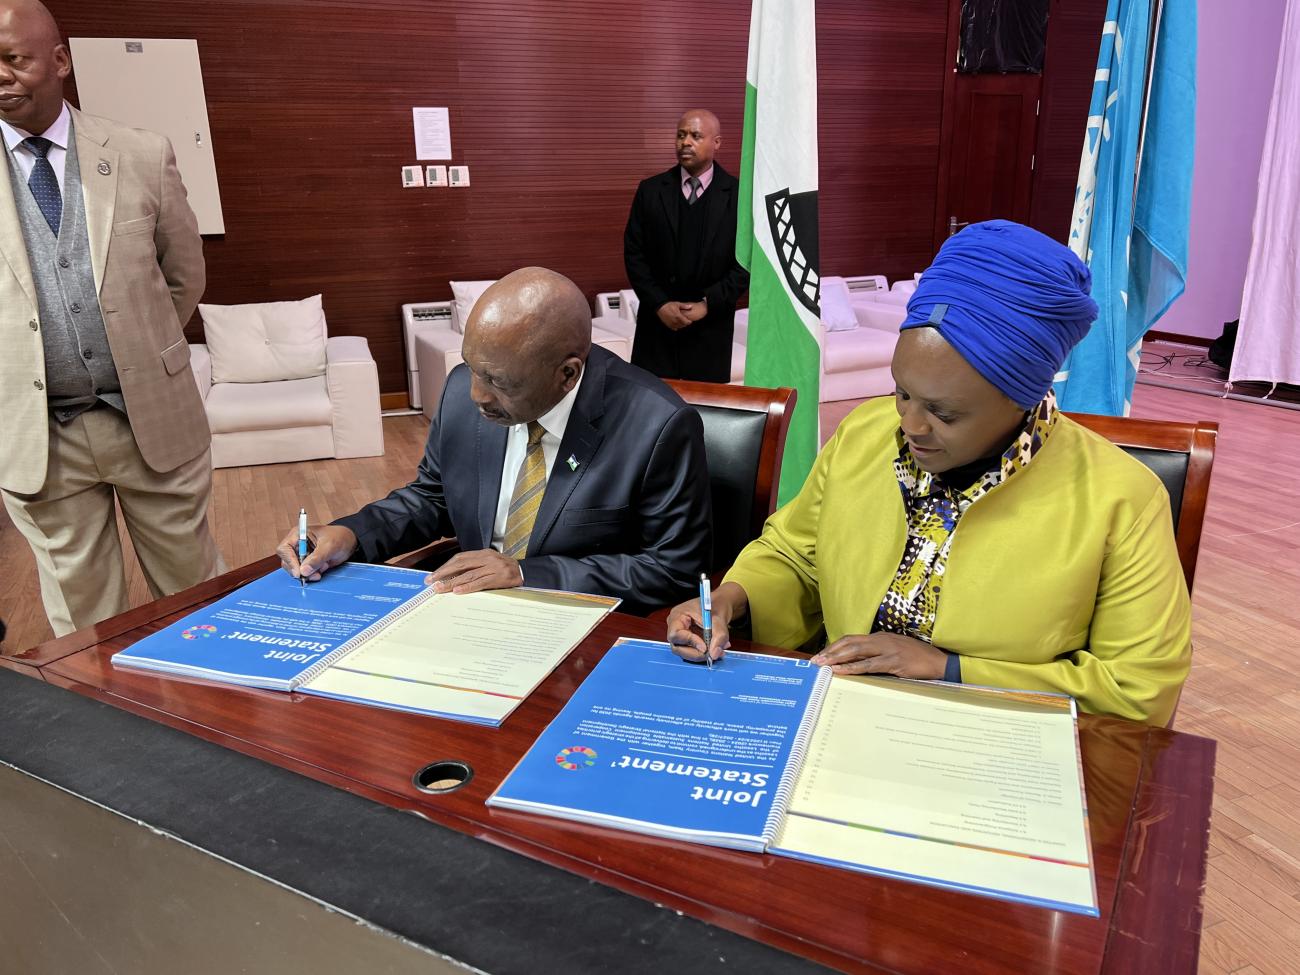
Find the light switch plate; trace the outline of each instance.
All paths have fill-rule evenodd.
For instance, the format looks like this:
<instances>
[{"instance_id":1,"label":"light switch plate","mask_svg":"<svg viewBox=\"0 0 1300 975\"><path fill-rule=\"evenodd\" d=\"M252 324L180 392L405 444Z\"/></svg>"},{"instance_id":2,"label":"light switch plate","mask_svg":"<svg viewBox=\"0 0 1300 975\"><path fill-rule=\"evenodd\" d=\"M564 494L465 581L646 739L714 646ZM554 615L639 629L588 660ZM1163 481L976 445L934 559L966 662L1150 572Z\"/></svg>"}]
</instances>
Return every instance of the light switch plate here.
<instances>
[{"instance_id":1,"label":"light switch plate","mask_svg":"<svg viewBox=\"0 0 1300 975\"><path fill-rule=\"evenodd\" d=\"M470 186L470 176L468 166L449 166L450 185L454 187Z\"/></svg>"},{"instance_id":2,"label":"light switch plate","mask_svg":"<svg viewBox=\"0 0 1300 975\"><path fill-rule=\"evenodd\" d=\"M448 185L447 167L444 165L430 165L425 167L426 172L425 185L429 187L442 187Z\"/></svg>"},{"instance_id":3,"label":"light switch plate","mask_svg":"<svg viewBox=\"0 0 1300 975\"><path fill-rule=\"evenodd\" d=\"M402 167L402 184L404 188L419 187L424 186L424 176L423 167L417 165L415 166L406 166Z\"/></svg>"}]
</instances>

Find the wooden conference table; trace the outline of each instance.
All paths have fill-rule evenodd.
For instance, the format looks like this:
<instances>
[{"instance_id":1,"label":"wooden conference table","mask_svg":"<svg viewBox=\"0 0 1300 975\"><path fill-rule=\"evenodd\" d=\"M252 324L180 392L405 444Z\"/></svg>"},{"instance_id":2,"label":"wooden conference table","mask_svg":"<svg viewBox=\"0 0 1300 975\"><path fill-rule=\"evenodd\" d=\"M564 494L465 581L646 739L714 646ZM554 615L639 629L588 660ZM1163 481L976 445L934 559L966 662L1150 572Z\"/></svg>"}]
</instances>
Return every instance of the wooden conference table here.
<instances>
[{"instance_id":1,"label":"wooden conference table","mask_svg":"<svg viewBox=\"0 0 1300 975\"><path fill-rule=\"evenodd\" d=\"M802 971L812 962L847 972L1195 972L1197 963L1214 761L1213 741L1109 718L1081 717L1080 733L1101 918L1094 919L837 870L789 859L678 843L487 808L485 801L614 640L622 636L663 639L660 625L616 613L602 623L498 730L304 696L169 679L112 668L111 654L276 565L269 558L67 638L39 646L5 663L69 690L261 761L398 810L409 811L446 830L492 845L606 886L582 888L614 898L608 887L635 896L618 902L672 921L638 940L627 931L612 931L583 956L605 970L633 970L626 962L633 951L662 952L655 939L681 947L704 938L689 962L673 961L676 972L734 970L745 955L737 947L768 953L748 960L752 971ZM542 935L499 927L517 908L508 900L482 908L496 939L514 939L533 963L517 970L547 971ZM411 777L428 763L448 758L471 765L473 778L455 792L434 796L416 789ZM460 959L486 968L484 957ZM329 890L312 893L329 904ZM385 926L381 907L372 922Z\"/></svg>"}]
</instances>

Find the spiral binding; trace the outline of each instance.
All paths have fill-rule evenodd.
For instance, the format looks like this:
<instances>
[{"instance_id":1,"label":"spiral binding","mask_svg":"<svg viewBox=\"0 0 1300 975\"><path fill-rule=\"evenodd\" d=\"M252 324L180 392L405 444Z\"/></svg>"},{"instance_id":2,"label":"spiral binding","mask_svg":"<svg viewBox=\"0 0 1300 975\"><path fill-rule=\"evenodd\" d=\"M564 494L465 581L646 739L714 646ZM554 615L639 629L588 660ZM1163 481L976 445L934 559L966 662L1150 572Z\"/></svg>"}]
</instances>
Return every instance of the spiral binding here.
<instances>
[{"instance_id":1,"label":"spiral binding","mask_svg":"<svg viewBox=\"0 0 1300 975\"><path fill-rule=\"evenodd\" d=\"M306 684L349 654L366 641L440 593L430 586L401 606L379 619L346 641L292 680L289 690L294 690Z\"/></svg>"},{"instance_id":2,"label":"spiral binding","mask_svg":"<svg viewBox=\"0 0 1300 975\"><path fill-rule=\"evenodd\" d=\"M830 667L820 667L809 702L798 728L790 755L776 791L762 834L765 849L773 842L785 818L795 785L803 766L805 755L814 732L832 675Z\"/></svg>"}]
</instances>

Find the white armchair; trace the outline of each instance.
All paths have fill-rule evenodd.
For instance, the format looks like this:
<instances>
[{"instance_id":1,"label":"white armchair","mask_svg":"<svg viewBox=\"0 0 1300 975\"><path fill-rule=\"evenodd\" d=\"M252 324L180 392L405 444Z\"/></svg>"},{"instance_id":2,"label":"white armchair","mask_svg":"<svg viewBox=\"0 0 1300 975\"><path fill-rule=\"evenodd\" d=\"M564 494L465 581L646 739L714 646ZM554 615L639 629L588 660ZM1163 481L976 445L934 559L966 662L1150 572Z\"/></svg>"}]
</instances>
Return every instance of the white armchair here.
<instances>
[{"instance_id":1,"label":"white armchair","mask_svg":"<svg viewBox=\"0 0 1300 975\"><path fill-rule=\"evenodd\" d=\"M880 396L892 393L895 387L891 369L892 357L906 309L897 305L881 302L863 302L852 305L858 326L850 330L824 333L823 370L820 387L820 399L824 402Z\"/></svg>"},{"instance_id":2,"label":"white armchair","mask_svg":"<svg viewBox=\"0 0 1300 975\"><path fill-rule=\"evenodd\" d=\"M872 397L892 393L894 385L890 367L901 324L906 315L904 296L884 290L884 278L879 275L843 279L848 283L870 281L871 288L849 288L849 307L855 320L851 328L834 330L824 328L821 333L822 349L822 371L820 379L820 401L825 402ZM733 348L733 383L742 380L748 331L748 308L736 312L735 342ZM897 300L881 300L891 295Z\"/></svg>"},{"instance_id":3,"label":"white armchair","mask_svg":"<svg viewBox=\"0 0 1300 975\"><path fill-rule=\"evenodd\" d=\"M376 456L384 454L377 369L364 338L355 336L327 337L318 297L305 313L319 315L319 325L309 322L309 343L298 342L278 331L274 315L297 302L255 306L201 306L209 344L191 345L191 365L212 433L212 463L218 468L330 458ZM324 346L323 360L305 346L313 343L318 330ZM214 381L214 357L218 365Z\"/></svg>"}]
</instances>

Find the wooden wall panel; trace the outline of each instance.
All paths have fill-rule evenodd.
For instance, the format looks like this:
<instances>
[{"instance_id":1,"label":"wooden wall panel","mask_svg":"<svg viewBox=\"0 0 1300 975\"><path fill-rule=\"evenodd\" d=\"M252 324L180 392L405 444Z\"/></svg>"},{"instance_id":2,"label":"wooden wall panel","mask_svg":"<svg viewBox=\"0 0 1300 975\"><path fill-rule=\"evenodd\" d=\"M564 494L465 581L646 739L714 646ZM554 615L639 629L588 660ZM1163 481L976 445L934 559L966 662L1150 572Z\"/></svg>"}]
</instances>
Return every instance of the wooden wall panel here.
<instances>
[{"instance_id":1,"label":"wooden wall panel","mask_svg":"<svg viewBox=\"0 0 1300 975\"><path fill-rule=\"evenodd\" d=\"M1053 0L1050 7L1030 222L1032 226L1062 242L1067 242L1087 118L1105 16L1106 0Z\"/></svg>"},{"instance_id":2,"label":"wooden wall panel","mask_svg":"<svg viewBox=\"0 0 1300 975\"><path fill-rule=\"evenodd\" d=\"M749 4L738 2L711 6L706 24L691 32L675 25L699 20L698 6L679 0L632 7L589 0L451 3L396 0L358 4L241 0L61 0L55 12L66 35L195 37L200 49L228 233L205 244L210 283L204 300L221 303L291 299L322 291L332 333L366 335L380 367L382 390L405 390L404 354L398 317L401 303L450 297L449 280L493 278L522 265L543 264L569 275L589 294L624 286L620 236L637 180L672 164L672 130L680 110L698 101L720 113L731 137L720 158L725 167L738 169ZM449 105L454 163L470 166L469 189L403 189L398 170L415 159L410 108ZM202 332L196 319L188 331L196 341Z\"/></svg>"},{"instance_id":3,"label":"wooden wall panel","mask_svg":"<svg viewBox=\"0 0 1300 975\"><path fill-rule=\"evenodd\" d=\"M948 0L911 0L907 4L875 0L832 3L818 2L819 135L821 259L823 273L843 275L881 273L893 280L925 269L933 254L931 237L938 170L948 25Z\"/></svg>"},{"instance_id":4,"label":"wooden wall panel","mask_svg":"<svg viewBox=\"0 0 1300 975\"><path fill-rule=\"evenodd\" d=\"M398 317L403 302L447 298L451 279L493 278L520 265L544 264L571 276L590 295L624 286L620 237L636 182L672 164L672 129L680 110L698 103L717 111L724 123L723 166L738 170L749 1L613 3L598 0L481 0L459 5L431 0L370 0L362 5L309 0L50 0L66 36L196 37L200 50L228 233L205 244L209 275L206 301L221 303L291 299L322 292L332 333L367 336L386 392L405 390L404 354ZM927 264L932 252L949 0L818 0L821 252L824 273L910 275ZM469 164L472 184L468 189L402 189L398 169L415 162L410 108L449 105L455 164ZM1083 121L1071 121L1075 160ZM196 342L203 334L196 318L187 331Z\"/></svg>"}]
</instances>

